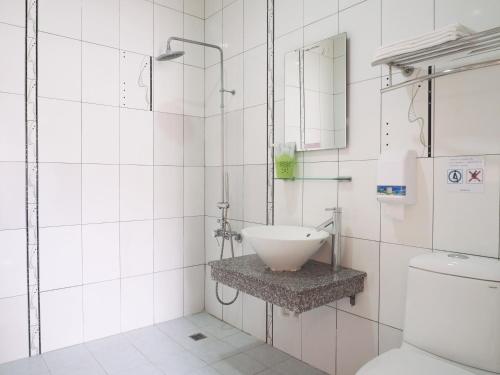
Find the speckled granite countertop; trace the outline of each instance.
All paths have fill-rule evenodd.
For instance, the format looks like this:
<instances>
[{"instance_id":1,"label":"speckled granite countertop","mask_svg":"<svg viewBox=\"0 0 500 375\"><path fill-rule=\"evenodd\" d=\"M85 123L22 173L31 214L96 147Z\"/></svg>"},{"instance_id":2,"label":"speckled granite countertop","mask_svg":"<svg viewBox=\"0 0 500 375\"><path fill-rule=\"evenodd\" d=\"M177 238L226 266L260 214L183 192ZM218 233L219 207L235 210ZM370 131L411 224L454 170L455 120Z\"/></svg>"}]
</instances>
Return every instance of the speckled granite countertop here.
<instances>
[{"instance_id":1,"label":"speckled granite countertop","mask_svg":"<svg viewBox=\"0 0 500 375\"><path fill-rule=\"evenodd\" d=\"M334 272L330 265L311 260L306 263L298 272L273 272L254 254L210 262L212 279L243 292L294 312L301 313L346 297L352 296L362 291L367 273L343 267L339 272Z\"/></svg>"}]
</instances>

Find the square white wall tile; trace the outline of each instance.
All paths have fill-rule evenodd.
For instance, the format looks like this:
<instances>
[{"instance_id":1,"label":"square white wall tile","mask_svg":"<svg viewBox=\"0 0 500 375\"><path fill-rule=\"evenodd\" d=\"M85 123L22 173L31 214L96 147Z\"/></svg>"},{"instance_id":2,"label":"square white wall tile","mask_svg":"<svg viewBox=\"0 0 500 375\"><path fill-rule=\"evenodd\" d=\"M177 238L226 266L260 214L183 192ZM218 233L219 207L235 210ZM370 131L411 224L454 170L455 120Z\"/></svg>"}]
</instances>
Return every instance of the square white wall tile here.
<instances>
[{"instance_id":1,"label":"square white wall tile","mask_svg":"<svg viewBox=\"0 0 500 375\"><path fill-rule=\"evenodd\" d=\"M49 163L40 163L39 168L39 223L41 227L47 226L68 225L81 224L81 165Z\"/></svg>"},{"instance_id":2,"label":"square white wall tile","mask_svg":"<svg viewBox=\"0 0 500 375\"><path fill-rule=\"evenodd\" d=\"M69 100L80 101L81 97L81 42L79 41L45 33L39 33L38 40L39 57L37 61L38 63L38 93L40 97L56 98Z\"/></svg>"},{"instance_id":3,"label":"square white wall tile","mask_svg":"<svg viewBox=\"0 0 500 375\"><path fill-rule=\"evenodd\" d=\"M267 108L265 104L253 107L244 109L244 128L243 132L244 136L244 148L243 146L244 154L244 164L265 164L267 160Z\"/></svg>"},{"instance_id":4,"label":"square white wall tile","mask_svg":"<svg viewBox=\"0 0 500 375\"><path fill-rule=\"evenodd\" d=\"M244 106L247 107L266 103L267 97L267 49L265 44L244 52Z\"/></svg>"},{"instance_id":5,"label":"square white wall tile","mask_svg":"<svg viewBox=\"0 0 500 375\"><path fill-rule=\"evenodd\" d=\"M47 228L40 228L40 235L39 243L40 251L40 278L40 290L45 291L55 289L65 288L82 284L82 274L81 225L76 226L70 226Z\"/></svg>"},{"instance_id":6,"label":"square white wall tile","mask_svg":"<svg viewBox=\"0 0 500 375\"><path fill-rule=\"evenodd\" d=\"M154 323L153 316L154 313L153 308L154 303L153 286L153 274L142 276L122 279L121 284L121 327L122 331L126 331L150 325Z\"/></svg>"},{"instance_id":7,"label":"square white wall tile","mask_svg":"<svg viewBox=\"0 0 500 375\"><path fill-rule=\"evenodd\" d=\"M155 272L168 270L183 267L183 218L174 218L172 219L167 219L155 220L154 225L154 270Z\"/></svg>"},{"instance_id":8,"label":"square white wall tile","mask_svg":"<svg viewBox=\"0 0 500 375\"><path fill-rule=\"evenodd\" d=\"M205 82L204 86L205 94L205 117L213 116L220 113L220 65L216 64L209 67L205 69ZM225 83L226 87L228 87L227 83L225 78ZM233 88L228 88L231 90Z\"/></svg>"},{"instance_id":9,"label":"square white wall tile","mask_svg":"<svg viewBox=\"0 0 500 375\"><path fill-rule=\"evenodd\" d=\"M224 58L227 59L240 53L243 51L243 0L237 0L230 5L224 8L222 12L223 20L223 40Z\"/></svg>"},{"instance_id":10,"label":"square white wall tile","mask_svg":"<svg viewBox=\"0 0 500 375\"><path fill-rule=\"evenodd\" d=\"M184 276L184 309L183 313L186 315L197 313L204 310L204 298L205 266L203 265L192 267L183 268Z\"/></svg>"},{"instance_id":11,"label":"square white wall tile","mask_svg":"<svg viewBox=\"0 0 500 375\"><path fill-rule=\"evenodd\" d=\"M204 214L204 167L184 167L184 216L198 216Z\"/></svg>"},{"instance_id":12,"label":"square white wall tile","mask_svg":"<svg viewBox=\"0 0 500 375\"><path fill-rule=\"evenodd\" d=\"M197 17L192 16L184 13L184 38L193 40L202 41L205 39L204 34L205 21ZM184 51L186 52L183 58L185 64L192 65L197 67L204 68L205 64L204 60L205 52L205 47L191 44L189 43L184 43Z\"/></svg>"},{"instance_id":13,"label":"square white wall tile","mask_svg":"<svg viewBox=\"0 0 500 375\"><path fill-rule=\"evenodd\" d=\"M224 81L225 89L231 90L235 90L235 95L225 93L225 107L227 112L228 112L244 108L243 107L243 83L244 79L243 60L243 56L244 55L240 54L226 61L225 66L224 73L225 77ZM217 99L218 104L220 99Z\"/></svg>"},{"instance_id":14,"label":"square white wall tile","mask_svg":"<svg viewBox=\"0 0 500 375\"><path fill-rule=\"evenodd\" d=\"M155 165L175 165L179 166L183 165L183 116L181 115L157 112L154 112L154 161Z\"/></svg>"},{"instance_id":15,"label":"square white wall tile","mask_svg":"<svg viewBox=\"0 0 500 375\"><path fill-rule=\"evenodd\" d=\"M386 45L415 37L430 32L434 30L434 0L425 0L417 2L404 2L396 0L382 0L382 18L384 22L382 24L382 45Z\"/></svg>"},{"instance_id":16,"label":"square white wall tile","mask_svg":"<svg viewBox=\"0 0 500 375\"><path fill-rule=\"evenodd\" d=\"M147 220L146 221L120 222L120 245L121 277L127 277L145 274L153 272L153 221Z\"/></svg>"},{"instance_id":17,"label":"square white wall tile","mask_svg":"<svg viewBox=\"0 0 500 375\"><path fill-rule=\"evenodd\" d=\"M204 166L204 145L204 118L189 116L184 116L184 166Z\"/></svg>"},{"instance_id":18,"label":"square white wall tile","mask_svg":"<svg viewBox=\"0 0 500 375\"><path fill-rule=\"evenodd\" d=\"M476 32L482 31L494 27L499 26L498 14L500 13L500 4L494 0L480 0L471 2L467 1L437 0L435 3L435 25L436 29L454 23L460 23Z\"/></svg>"},{"instance_id":19,"label":"square white wall tile","mask_svg":"<svg viewBox=\"0 0 500 375\"><path fill-rule=\"evenodd\" d=\"M184 93L183 92L183 65L175 61L163 61L159 62L155 61L154 72L154 80L153 84L154 92L154 104L153 106L155 111L182 114L184 101L183 98Z\"/></svg>"},{"instance_id":20,"label":"square white wall tile","mask_svg":"<svg viewBox=\"0 0 500 375\"><path fill-rule=\"evenodd\" d=\"M154 9L154 56L164 52L166 48L168 38L171 36L183 37L183 14L175 10L168 7L160 6L155 4ZM183 49L183 42L173 41L172 46L173 50ZM183 57L176 60L178 62L183 62Z\"/></svg>"},{"instance_id":21,"label":"square white wall tile","mask_svg":"<svg viewBox=\"0 0 500 375\"><path fill-rule=\"evenodd\" d=\"M149 219L153 217L153 167L145 166L122 165L120 168L120 220L128 220Z\"/></svg>"},{"instance_id":22,"label":"square white wall tile","mask_svg":"<svg viewBox=\"0 0 500 375\"><path fill-rule=\"evenodd\" d=\"M238 294L237 298L236 295L237 291L235 289L219 284L219 296L221 296L224 301L233 301L236 297L236 299L232 304L227 306L223 306L223 320L232 326L242 330L242 295Z\"/></svg>"},{"instance_id":23,"label":"square white wall tile","mask_svg":"<svg viewBox=\"0 0 500 375\"><path fill-rule=\"evenodd\" d=\"M108 165L82 164L82 219L83 223L89 223L112 222L119 220L119 165Z\"/></svg>"},{"instance_id":24,"label":"square white wall tile","mask_svg":"<svg viewBox=\"0 0 500 375\"><path fill-rule=\"evenodd\" d=\"M370 63L376 50L381 45L380 34L381 25L380 14L380 0L368 0L354 7L347 9L339 14L339 32L347 32L349 45L347 61L348 61L348 82L351 83L380 76L381 71L380 67L371 67Z\"/></svg>"},{"instance_id":25,"label":"square white wall tile","mask_svg":"<svg viewBox=\"0 0 500 375\"><path fill-rule=\"evenodd\" d=\"M17 26L24 27L25 25L25 3L21 1L13 0L2 0L0 3L0 22L6 23Z\"/></svg>"},{"instance_id":26,"label":"square white wall tile","mask_svg":"<svg viewBox=\"0 0 500 375\"><path fill-rule=\"evenodd\" d=\"M184 12L202 19L204 18L204 9L205 1L203 0L184 0Z\"/></svg>"},{"instance_id":27,"label":"square white wall tile","mask_svg":"<svg viewBox=\"0 0 500 375\"><path fill-rule=\"evenodd\" d=\"M19 95L0 93L0 106L2 110L0 113L0 161L23 161L25 158L25 126L24 103L24 97Z\"/></svg>"},{"instance_id":28,"label":"square white wall tile","mask_svg":"<svg viewBox=\"0 0 500 375\"><path fill-rule=\"evenodd\" d=\"M265 301L244 293L242 293L242 323L243 325L242 330L259 339L265 342L266 334L266 305Z\"/></svg>"},{"instance_id":29,"label":"square white wall tile","mask_svg":"<svg viewBox=\"0 0 500 375\"><path fill-rule=\"evenodd\" d=\"M225 135L225 160L224 158L225 165L239 165L243 164L243 157L244 153L243 146L243 124L244 118L242 109L225 114L225 119L224 127ZM220 131L210 136L218 138L214 143L220 147ZM221 161L216 159L216 164L220 165ZM214 127L212 127L209 131L215 131ZM218 115L217 118L220 122L220 118ZM220 126L215 128L220 129ZM220 150L218 154L220 155Z\"/></svg>"},{"instance_id":30,"label":"square white wall tile","mask_svg":"<svg viewBox=\"0 0 500 375\"><path fill-rule=\"evenodd\" d=\"M24 46L25 46L24 37L25 32L23 28L4 24L0 24L0 48L4 51L8 51L4 56L0 62L0 91L20 94L24 94L24 70L25 66L24 61L25 57Z\"/></svg>"},{"instance_id":31,"label":"square white wall tile","mask_svg":"<svg viewBox=\"0 0 500 375\"><path fill-rule=\"evenodd\" d=\"M0 363L12 361L29 356L28 341L28 318L27 313L28 309L27 302L27 295L8 298L4 298L0 299L0 330L2 334L0 337Z\"/></svg>"},{"instance_id":32,"label":"square white wall tile","mask_svg":"<svg viewBox=\"0 0 500 375\"><path fill-rule=\"evenodd\" d=\"M26 280L27 275L26 264L26 230L4 230L0 232L0 244L2 261L0 264L0 299L8 297L21 295L27 293Z\"/></svg>"},{"instance_id":33,"label":"square white wall tile","mask_svg":"<svg viewBox=\"0 0 500 375\"><path fill-rule=\"evenodd\" d=\"M301 359L302 355L301 328L301 316L296 316L291 312L284 313L283 309L277 306L273 306L273 346L282 351L296 358Z\"/></svg>"},{"instance_id":34,"label":"square white wall tile","mask_svg":"<svg viewBox=\"0 0 500 375\"><path fill-rule=\"evenodd\" d=\"M324 210L330 208L337 207L337 191L338 183L335 181L303 181L303 206L302 210L303 218L303 225L315 227L325 220L332 217L332 213ZM304 163L304 176L311 178L338 177L338 163L334 162L321 162L319 163Z\"/></svg>"},{"instance_id":35,"label":"square white wall tile","mask_svg":"<svg viewBox=\"0 0 500 375\"><path fill-rule=\"evenodd\" d=\"M363 2L365 0L339 0L339 10L343 10L349 7L351 7L358 4Z\"/></svg>"},{"instance_id":36,"label":"square white wall tile","mask_svg":"<svg viewBox=\"0 0 500 375\"><path fill-rule=\"evenodd\" d=\"M356 295L356 304L351 306L348 298L337 301L337 308L372 320L378 321L379 307L379 242L342 237L342 249L341 264L345 267L362 270L366 272L367 276L364 283L364 291Z\"/></svg>"},{"instance_id":37,"label":"square white wall tile","mask_svg":"<svg viewBox=\"0 0 500 375\"><path fill-rule=\"evenodd\" d=\"M435 158L434 163L434 227L433 248L436 249L494 257L499 257L499 214L500 164L500 156L484 156L484 193L475 193L453 192L448 191L447 172L449 158Z\"/></svg>"},{"instance_id":38,"label":"square white wall tile","mask_svg":"<svg viewBox=\"0 0 500 375\"><path fill-rule=\"evenodd\" d=\"M81 159L81 104L77 102L39 98L39 141L39 161L44 162L56 162L79 163Z\"/></svg>"},{"instance_id":39,"label":"square white wall tile","mask_svg":"<svg viewBox=\"0 0 500 375\"><path fill-rule=\"evenodd\" d=\"M338 203L342 210L342 235L373 240L380 240L380 206L376 198L376 161L349 161L349 162L339 162L339 176L352 176L352 182L340 183L338 187L339 191Z\"/></svg>"},{"instance_id":40,"label":"square white wall tile","mask_svg":"<svg viewBox=\"0 0 500 375\"><path fill-rule=\"evenodd\" d=\"M304 45L309 45L321 40L329 38L339 33L338 30L338 16L339 15L335 14L310 24L304 27ZM335 2L331 1L326 2L321 0L315 0L315 1L323 3L328 7L335 7Z\"/></svg>"},{"instance_id":41,"label":"square white wall tile","mask_svg":"<svg viewBox=\"0 0 500 375\"><path fill-rule=\"evenodd\" d=\"M302 360L312 366L329 374L335 374L335 360L336 344L337 326L336 328L337 313L335 309L325 306L305 312L302 316L302 334L301 338L302 346Z\"/></svg>"},{"instance_id":42,"label":"square white wall tile","mask_svg":"<svg viewBox=\"0 0 500 375\"><path fill-rule=\"evenodd\" d=\"M183 269L178 269L154 274L154 322L157 323L174 319L183 316L183 308L184 304L183 299Z\"/></svg>"},{"instance_id":43,"label":"square white wall tile","mask_svg":"<svg viewBox=\"0 0 500 375\"><path fill-rule=\"evenodd\" d=\"M500 97L500 92L498 88L500 84L500 70L497 66L468 72L455 76L446 77L436 82L435 91L435 101L434 152L435 156L447 156L481 154L500 154L500 129L496 126L500 113L500 108L497 104Z\"/></svg>"},{"instance_id":44,"label":"square white wall tile","mask_svg":"<svg viewBox=\"0 0 500 375\"><path fill-rule=\"evenodd\" d=\"M284 225L301 225L302 223L303 184L303 181L295 181L275 180L275 199L274 203L275 209L275 224Z\"/></svg>"},{"instance_id":45,"label":"square white wall tile","mask_svg":"<svg viewBox=\"0 0 500 375\"><path fill-rule=\"evenodd\" d=\"M246 165L244 168L244 220L255 223L266 223L266 195L267 187L266 183L267 173L267 169L266 165Z\"/></svg>"},{"instance_id":46,"label":"square white wall tile","mask_svg":"<svg viewBox=\"0 0 500 375\"><path fill-rule=\"evenodd\" d=\"M337 312L337 322L338 326L337 335L337 375L354 375L364 364L378 355L378 323L340 311Z\"/></svg>"},{"instance_id":47,"label":"square white wall tile","mask_svg":"<svg viewBox=\"0 0 500 375\"><path fill-rule=\"evenodd\" d=\"M275 35L278 37L297 29L303 26L303 12L304 6L303 4L304 0L276 0L274 5L275 21Z\"/></svg>"},{"instance_id":48,"label":"square white wall tile","mask_svg":"<svg viewBox=\"0 0 500 375\"><path fill-rule=\"evenodd\" d=\"M221 177L221 167L205 167L205 215L212 216L219 216L219 210L216 205L221 199L221 190L222 186Z\"/></svg>"},{"instance_id":49,"label":"square white wall tile","mask_svg":"<svg viewBox=\"0 0 500 375\"><path fill-rule=\"evenodd\" d=\"M381 240L386 242L393 243L430 248L432 247L433 198L433 160L429 158L419 158L417 161L417 169L416 204L405 206L405 215L404 220L400 221L392 218L385 213L387 208L385 204L381 204Z\"/></svg>"},{"instance_id":50,"label":"square white wall tile","mask_svg":"<svg viewBox=\"0 0 500 375\"><path fill-rule=\"evenodd\" d=\"M38 11L39 13L39 30L71 38L80 39L81 37L81 0L47 0L40 3Z\"/></svg>"},{"instance_id":51,"label":"square white wall tile","mask_svg":"<svg viewBox=\"0 0 500 375\"><path fill-rule=\"evenodd\" d=\"M86 285L83 286L83 319L84 341L89 341L120 333L120 321L118 318L120 314L120 280L114 280L101 283Z\"/></svg>"},{"instance_id":52,"label":"square white wall tile","mask_svg":"<svg viewBox=\"0 0 500 375\"><path fill-rule=\"evenodd\" d=\"M347 135L348 133L348 147L339 150L339 160L365 160L378 158L380 151L380 79L373 79L367 81L354 84L348 86L349 94L349 98L347 106L348 116ZM393 125L398 127L398 124Z\"/></svg>"},{"instance_id":53,"label":"square white wall tile","mask_svg":"<svg viewBox=\"0 0 500 375\"><path fill-rule=\"evenodd\" d=\"M82 42L82 101L92 103L119 106L119 100L120 91L119 81L119 50L112 48L98 45L90 43Z\"/></svg>"},{"instance_id":54,"label":"square white wall tile","mask_svg":"<svg viewBox=\"0 0 500 375\"><path fill-rule=\"evenodd\" d=\"M96 163L119 164L119 109L107 106L90 104L82 104L82 163Z\"/></svg>"},{"instance_id":55,"label":"square white wall tile","mask_svg":"<svg viewBox=\"0 0 500 375\"><path fill-rule=\"evenodd\" d=\"M17 163L0 163L0 178L2 182L0 185L0 229L17 229L26 227L25 187L25 170L24 163L19 162Z\"/></svg>"},{"instance_id":56,"label":"square white wall tile","mask_svg":"<svg viewBox=\"0 0 500 375\"><path fill-rule=\"evenodd\" d=\"M194 116L204 117L204 91L203 87L204 77L204 69L185 65L184 68L184 114Z\"/></svg>"},{"instance_id":57,"label":"square white wall tile","mask_svg":"<svg viewBox=\"0 0 500 375\"><path fill-rule=\"evenodd\" d=\"M154 197L155 201L154 206L154 218L162 218L183 217L183 167L157 166L155 169L155 180Z\"/></svg>"},{"instance_id":58,"label":"square white wall tile","mask_svg":"<svg viewBox=\"0 0 500 375\"><path fill-rule=\"evenodd\" d=\"M113 47L119 47L119 16L120 0L82 0L82 40Z\"/></svg>"},{"instance_id":59,"label":"square white wall tile","mask_svg":"<svg viewBox=\"0 0 500 375\"><path fill-rule=\"evenodd\" d=\"M389 244L382 242L380 246L380 322L400 329L404 329L404 321L406 298L406 290L408 271L408 267L410 259L418 255L430 253L430 249Z\"/></svg>"},{"instance_id":60,"label":"square white wall tile","mask_svg":"<svg viewBox=\"0 0 500 375\"><path fill-rule=\"evenodd\" d=\"M44 328L41 333L42 347L44 352L55 350L60 348L80 344L83 340L83 325L82 286L68 288L52 291L44 292L40 293L41 324Z\"/></svg>"},{"instance_id":61,"label":"square white wall tile","mask_svg":"<svg viewBox=\"0 0 500 375\"><path fill-rule=\"evenodd\" d=\"M132 164L153 165L153 113L149 111L122 108L120 111L120 164Z\"/></svg>"},{"instance_id":62,"label":"square white wall tile","mask_svg":"<svg viewBox=\"0 0 500 375\"><path fill-rule=\"evenodd\" d=\"M244 32L243 36L244 40L244 49L245 51L256 46L266 43L267 37L267 0L244 0Z\"/></svg>"},{"instance_id":63,"label":"square white wall tile","mask_svg":"<svg viewBox=\"0 0 500 375\"><path fill-rule=\"evenodd\" d=\"M401 330L388 326L379 323L379 355L387 351L392 349L396 349L400 347L403 341L403 333Z\"/></svg>"},{"instance_id":64,"label":"square white wall tile","mask_svg":"<svg viewBox=\"0 0 500 375\"><path fill-rule=\"evenodd\" d=\"M212 280L210 274L210 266L207 265L205 271L205 310L210 314L222 320L222 306L217 300L215 296L215 281Z\"/></svg>"},{"instance_id":65,"label":"square white wall tile","mask_svg":"<svg viewBox=\"0 0 500 375\"><path fill-rule=\"evenodd\" d=\"M205 167L220 166L221 164L221 153L220 118L220 114L215 116L205 118L205 132L204 136L205 150ZM231 139L235 142L239 139Z\"/></svg>"},{"instance_id":66,"label":"square white wall tile","mask_svg":"<svg viewBox=\"0 0 500 375\"><path fill-rule=\"evenodd\" d=\"M122 50L120 52L120 107L131 108L146 110L150 110L151 106L151 84L150 80L151 74L151 58L152 57Z\"/></svg>"},{"instance_id":67,"label":"square white wall tile","mask_svg":"<svg viewBox=\"0 0 500 375\"><path fill-rule=\"evenodd\" d=\"M131 51L147 55L153 55L153 2L134 0L120 0L120 49Z\"/></svg>"},{"instance_id":68,"label":"square white wall tile","mask_svg":"<svg viewBox=\"0 0 500 375\"><path fill-rule=\"evenodd\" d=\"M319 20L338 11L338 1L332 0L327 1L321 0L305 0L304 3L304 24L308 25L309 24Z\"/></svg>"},{"instance_id":69,"label":"square white wall tile","mask_svg":"<svg viewBox=\"0 0 500 375\"><path fill-rule=\"evenodd\" d=\"M162 5L166 7L174 9L178 11L183 11L183 6L184 0L156 0L155 3Z\"/></svg>"},{"instance_id":70,"label":"square white wall tile","mask_svg":"<svg viewBox=\"0 0 500 375\"><path fill-rule=\"evenodd\" d=\"M205 18L207 18L221 9L222 9L222 0L205 0Z\"/></svg>"},{"instance_id":71,"label":"square white wall tile","mask_svg":"<svg viewBox=\"0 0 500 375\"><path fill-rule=\"evenodd\" d=\"M119 278L120 274L120 240L119 223L105 223L103 224L91 224L82 226L82 244L83 266L83 282L86 284Z\"/></svg>"},{"instance_id":72,"label":"square white wall tile","mask_svg":"<svg viewBox=\"0 0 500 375\"><path fill-rule=\"evenodd\" d=\"M188 267L203 264L205 263L205 256L204 223L205 219L204 216L198 216L194 217L184 217L184 267Z\"/></svg>"}]
</instances>

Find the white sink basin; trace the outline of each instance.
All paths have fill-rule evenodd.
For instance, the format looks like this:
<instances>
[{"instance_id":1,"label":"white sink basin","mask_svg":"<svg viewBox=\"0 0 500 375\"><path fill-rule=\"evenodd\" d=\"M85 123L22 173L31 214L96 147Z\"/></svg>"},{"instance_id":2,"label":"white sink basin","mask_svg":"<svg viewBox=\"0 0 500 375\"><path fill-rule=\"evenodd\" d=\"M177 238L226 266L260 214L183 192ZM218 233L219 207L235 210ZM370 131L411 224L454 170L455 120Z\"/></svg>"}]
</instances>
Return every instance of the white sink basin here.
<instances>
[{"instance_id":1,"label":"white sink basin","mask_svg":"<svg viewBox=\"0 0 500 375\"><path fill-rule=\"evenodd\" d=\"M242 232L243 238L248 241L262 261L274 271L298 271L304 263L320 249L330 235L325 231L318 231L313 228L290 226L257 226L243 229Z\"/></svg>"}]
</instances>

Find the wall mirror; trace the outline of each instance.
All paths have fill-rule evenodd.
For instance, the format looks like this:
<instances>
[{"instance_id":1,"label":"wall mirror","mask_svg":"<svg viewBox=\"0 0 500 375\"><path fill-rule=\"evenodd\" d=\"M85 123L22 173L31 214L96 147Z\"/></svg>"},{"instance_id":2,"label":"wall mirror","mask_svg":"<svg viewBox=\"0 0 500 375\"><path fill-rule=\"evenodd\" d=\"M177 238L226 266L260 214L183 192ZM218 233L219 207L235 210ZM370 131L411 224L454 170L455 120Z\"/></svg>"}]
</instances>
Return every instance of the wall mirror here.
<instances>
[{"instance_id":1,"label":"wall mirror","mask_svg":"<svg viewBox=\"0 0 500 375\"><path fill-rule=\"evenodd\" d=\"M342 33L301 48L285 53L284 69L285 97L284 103L285 109L285 142L296 142L298 151L304 151L345 148L347 143L346 136L346 33Z\"/></svg>"}]
</instances>

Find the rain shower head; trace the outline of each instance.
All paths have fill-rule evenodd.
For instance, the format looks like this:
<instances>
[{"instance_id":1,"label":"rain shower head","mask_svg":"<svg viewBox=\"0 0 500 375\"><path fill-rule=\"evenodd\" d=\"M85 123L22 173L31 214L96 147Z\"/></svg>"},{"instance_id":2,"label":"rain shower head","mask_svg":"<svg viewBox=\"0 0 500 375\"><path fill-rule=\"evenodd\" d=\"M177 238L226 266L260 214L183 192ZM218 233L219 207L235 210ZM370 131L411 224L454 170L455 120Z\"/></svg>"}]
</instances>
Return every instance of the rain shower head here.
<instances>
[{"instance_id":1,"label":"rain shower head","mask_svg":"<svg viewBox=\"0 0 500 375\"><path fill-rule=\"evenodd\" d=\"M182 51L171 50L169 45L167 48L165 52L157 56L156 59L158 61L166 61L175 59L180 57L184 55L185 53L186 52Z\"/></svg>"}]
</instances>

